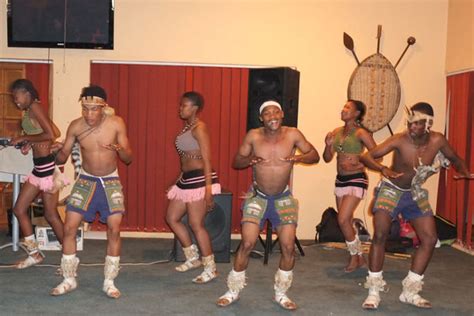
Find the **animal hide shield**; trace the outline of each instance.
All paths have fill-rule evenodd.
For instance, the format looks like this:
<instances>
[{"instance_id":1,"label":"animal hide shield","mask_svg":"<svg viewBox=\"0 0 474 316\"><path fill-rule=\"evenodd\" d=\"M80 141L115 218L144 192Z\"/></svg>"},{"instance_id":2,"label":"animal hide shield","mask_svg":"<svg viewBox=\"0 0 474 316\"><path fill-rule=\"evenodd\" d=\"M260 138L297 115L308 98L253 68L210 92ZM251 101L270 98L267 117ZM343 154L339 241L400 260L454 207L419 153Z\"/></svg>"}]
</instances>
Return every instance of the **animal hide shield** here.
<instances>
[{"instance_id":1,"label":"animal hide shield","mask_svg":"<svg viewBox=\"0 0 474 316\"><path fill-rule=\"evenodd\" d=\"M350 79L348 87L348 98L363 101L367 107L367 112L362 123L362 125L370 131L375 132L386 126L392 120L398 109L400 102L401 94L400 81L394 67L386 57L379 53L376 53L366 58L354 71Z\"/></svg>"}]
</instances>

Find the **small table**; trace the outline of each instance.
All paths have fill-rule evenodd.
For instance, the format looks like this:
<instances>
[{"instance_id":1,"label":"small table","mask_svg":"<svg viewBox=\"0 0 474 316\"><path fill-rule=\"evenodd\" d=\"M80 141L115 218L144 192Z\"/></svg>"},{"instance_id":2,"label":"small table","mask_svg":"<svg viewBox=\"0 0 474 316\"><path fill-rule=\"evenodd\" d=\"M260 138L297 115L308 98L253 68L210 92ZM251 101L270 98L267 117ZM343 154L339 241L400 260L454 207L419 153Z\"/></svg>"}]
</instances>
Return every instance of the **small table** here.
<instances>
[{"instance_id":1,"label":"small table","mask_svg":"<svg viewBox=\"0 0 474 316\"><path fill-rule=\"evenodd\" d=\"M14 206L18 198L20 191L21 176L24 176L29 174L33 168L33 160L31 152L24 156L19 150L12 147L7 147L0 150L0 182L13 182L13 206ZM18 251L19 245L19 224L17 219L12 213L12 243L10 243L0 246L0 250L10 246L12 246L14 252Z\"/></svg>"}]
</instances>

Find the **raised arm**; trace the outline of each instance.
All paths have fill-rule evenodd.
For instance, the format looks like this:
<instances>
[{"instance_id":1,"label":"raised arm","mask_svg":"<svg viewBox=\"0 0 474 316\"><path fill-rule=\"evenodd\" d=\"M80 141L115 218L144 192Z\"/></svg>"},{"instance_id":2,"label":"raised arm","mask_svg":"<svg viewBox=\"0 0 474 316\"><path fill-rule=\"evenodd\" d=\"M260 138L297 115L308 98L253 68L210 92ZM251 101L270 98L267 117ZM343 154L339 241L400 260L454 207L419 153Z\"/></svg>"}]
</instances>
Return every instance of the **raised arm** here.
<instances>
[{"instance_id":1,"label":"raised arm","mask_svg":"<svg viewBox=\"0 0 474 316\"><path fill-rule=\"evenodd\" d=\"M253 140L258 132L259 130L255 129L249 131L245 137L237 153L234 158L233 163L233 168L238 169L244 169L248 167L258 163L264 161L264 159L260 157L255 156L253 153L253 145L252 147Z\"/></svg>"},{"instance_id":2,"label":"raised arm","mask_svg":"<svg viewBox=\"0 0 474 316\"><path fill-rule=\"evenodd\" d=\"M396 135L389 138L382 143L374 147L370 150L365 153L361 156L360 161L367 167L372 170L378 171L382 173L385 177L390 178L397 178L404 174L395 172L386 166L381 163L381 158L396 149L397 142L399 138L399 135Z\"/></svg>"},{"instance_id":3,"label":"raised arm","mask_svg":"<svg viewBox=\"0 0 474 316\"><path fill-rule=\"evenodd\" d=\"M121 161L128 165L132 162L132 152L128 138L127 133L127 131L125 123L121 117L115 116L114 118L116 119L117 125L117 146L115 146L115 149Z\"/></svg>"},{"instance_id":4,"label":"raised arm","mask_svg":"<svg viewBox=\"0 0 474 316\"><path fill-rule=\"evenodd\" d=\"M323 160L327 163L331 161L333 157L335 152L334 153L333 145L337 129L336 129L333 131L328 133L325 138L325 148L323 154Z\"/></svg>"},{"instance_id":5,"label":"raised arm","mask_svg":"<svg viewBox=\"0 0 474 316\"><path fill-rule=\"evenodd\" d=\"M57 164L64 164L67 160L69 156L71 153L73 145L76 140L75 133L75 128L76 130L75 123L77 121L73 121L69 126L67 131L66 134L66 139L62 142L54 143L51 148L52 152L56 154L56 156L55 160Z\"/></svg>"},{"instance_id":6,"label":"raised arm","mask_svg":"<svg viewBox=\"0 0 474 316\"><path fill-rule=\"evenodd\" d=\"M301 154L288 157L284 160L291 161L298 163L311 164L318 163L320 159L319 154L312 144L308 142L304 136L298 129L294 128L292 132L293 136L295 139L295 143L296 147Z\"/></svg>"},{"instance_id":7,"label":"raised arm","mask_svg":"<svg viewBox=\"0 0 474 316\"><path fill-rule=\"evenodd\" d=\"M369 151L374 148L375 148L377 144L373 138L372 133L369 132L363 128L361 128L357 131L359 132L359 137L362 142L367 149Z\"/></svg>"}]
</instances>

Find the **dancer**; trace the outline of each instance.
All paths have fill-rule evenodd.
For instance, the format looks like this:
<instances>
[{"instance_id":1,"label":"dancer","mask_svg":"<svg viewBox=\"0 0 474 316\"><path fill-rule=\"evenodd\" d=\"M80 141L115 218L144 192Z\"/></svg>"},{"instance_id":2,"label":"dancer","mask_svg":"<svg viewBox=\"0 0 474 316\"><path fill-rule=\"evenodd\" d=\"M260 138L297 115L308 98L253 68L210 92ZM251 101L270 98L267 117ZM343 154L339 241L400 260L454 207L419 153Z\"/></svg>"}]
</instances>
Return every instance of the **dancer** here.
<instances>
[{"instance_id":1,"label":"dancer","mask_svg":"<svg viewBox=\"0 0 474 316\"><path fill-rule=\"evenodd\" d=\"M44 208L44 217L52 228L58 240L62 245L63 239L63 224L59 216L57 209L59 191L67 182L55 165L54 155L50 154L50 146L55 139L60 136L60 132L44 111L40 103L38 93L31 81L24 79L19 79L12 83L10 90L15 104L23 113L21 124L24 135L15 137L10 141L11 145L21 146L21 150L25 154L32 148L34 167L32 174L28 176L22 188L14 207L13 211L19 222L20 228L24 238L24 245L28 253L28 257L16 264L16 268L23 269L42 262L45 255L39 250L33 230L28 210L31 204L40 192Z\"/></svg>"},{"instance_id":2,"label":"dancer","mask_svg":"<svg viewBox=\"0 0 474 316\"><path fill-rule=\"evenodd\" d=\"M337 174L335 186L336 203L338 211L338 223L345 238L347 247L350 254L350 260L344 271L348 273L366 265L363 255L362 246L358 236L355 232L352 222L354 213L361 200L365 197L368 186L368 178L365 171L365 167L359 160L364 148L371 149L376 145L372 135L365 129L360 124L366 112L366 107L363 102L355 100L348 100L341 111L341 119L345 124L328 133L325 139L326 146L323 155L324 162L330 162L336 152L337 154Z\"/></svg>"},{"instance_id":3,"label":"dancer","mask_svg":"<svg viewBox=\"0 0 474 316\"><path fill-rule=\"evenodd\" d=\"M202 96L196 92L192 91L184 93L181 99L179 110L180 118L185 122L185 126L176 139L175 145L180 157L181 169L181 174L175 185L170 188L167 195L170 200L166 215L166 221L182 245L186 261L174 269L180 272L185 272L199 267L204 264L204 271L191 281L195 283L206 283L217 277L217 271L209 235L204 225L205 215L214 208L213 194L219 194L221 189L216 172L212 170L209 132L205 123L198 118L198 113L202 110L204 103ZM198 247L194 244L186 227L180 220L187 213L189 222L202 254L202 263L200 259Z\"/></svg>"},{"instance_id":4,"label":"dancer","mask_svg":"<svg viewBox=\"0 0 474 316\"><path fill-rule=\"evenodd\" d=\"M283 112L280 104L274 101L266 101L259 107L260 119L263 123L263 127L251 130L247 134L234 159L233 168L242 169L252 166L255 172L255 178L254 183L244 203L242 221L242 241L236 256L233 268L230 272L227 279L228 291L218 299L217 306L227 306L239 299L240 292L246 284L246 271L250 253L267 218L276 229L281 249L281 255L279 267L275 275L275 281L274 288L275 292L274 301L284 309L293 310L298 307L287 295L287 291L291 286L293 278L293 269L295 262L294 252L296 229L298 218L298 202L293 197L288 187L292 168L295 163L313 164L319 162L319 155L315 148L309 143L297 128L282 126ZM296 148L302 153L297 156Z\"/></svg>"},{"instance_id":5,"label":"dancer","mask_svg":"<svg viewBox=\"0 0 474 316\"><path fill-rule=\"evenodd\" d=\"M374 236L369 255L369 271L365 286L369 291L368 297L361 306L366 309L377 309L380 302L379 292L385 289L386 285L382 275L386 240L390 230L392 220L400 214L410 222L420 240L420 244L413 257L410 269L406 278L402 281L403 289L399 297L400 301L421 308L432 308L431 303L418 294L422 289L424 274L432 255L437 239L436 228L432 209L429 203L427 190L421 187L428 177L439 171L441 167L447 167L451 162L460 175L456 178L464 178L473 179L474 175L469 173L465 163L453 150L442 133L431 131L434 115L431 105L427 103L421 102L414 105L408 111L407 130L394 135L362 156L361 161L369 168L380 172L383 177L374 192L373 208L374 218ZM390 168L383 165L375 160L386 155L393 151L393 162Z\"/></svg>"},{"instance_id":6,"label":"dancer","mask_svg":"<svg viewBox=\"0 0 474 316\"><path fill-rule=\"evenodd\" d=\"M64 279L50 294L54 296L65 294L77 288L76 273L79 261L76 255L76 236L78 228L83 219L88 222L92 222L95 218L97 212L100 212L100 221L107 224L107 255L105 259L103 291L111 298L118 298L122 293L115 287L114 280L118 276L119 268L121 244L120 233L120 225L124 211L124 199L117 169L117 160L119 159L127 165L132 162L132 153L127 136L125 123L122 118L113 114L113 110L106 103L107 98L105 90L98 86L90 86L83 89L80 98L82 109L82 117L72 121L68 129L64 144L58 143L56 147L57 151L56 161L62 163L66 161L76 141L80 143L82 158L82 169L68 200L66 210L66 222L64 228L64 240L61 267Z\"/></svg>"}]
</instances>

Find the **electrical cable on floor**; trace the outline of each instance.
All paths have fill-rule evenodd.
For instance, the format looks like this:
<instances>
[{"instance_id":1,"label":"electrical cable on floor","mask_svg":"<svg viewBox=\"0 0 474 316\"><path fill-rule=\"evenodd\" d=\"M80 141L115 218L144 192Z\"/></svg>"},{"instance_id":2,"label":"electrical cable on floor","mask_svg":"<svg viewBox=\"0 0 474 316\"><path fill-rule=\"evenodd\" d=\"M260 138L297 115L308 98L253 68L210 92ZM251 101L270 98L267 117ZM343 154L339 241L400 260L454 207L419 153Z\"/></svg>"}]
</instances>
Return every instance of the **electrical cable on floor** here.
<instances>
[{"instance_id":1,"label":"electrical cable on floor","mask_svg":"<svg viewBox=\"0 0 474 316\"><path fill-rule=\"evenodd\" d=\"M141 262L135 263L131 262L127 263L120 263L120 266L149 266L157 264L169 263L173 260L172 253L172 252L168 255L168 259L158 260L150 262ZM96 266L104 266L104 263L80 263L79 266L91 267ZM60 266L61 265L47 264L37 264L33 266L40 267L48 267L59 268ZM0 269L5 268L15 268L17 264L10 264L0 263Z\"/></svg>"}]
</instances>

